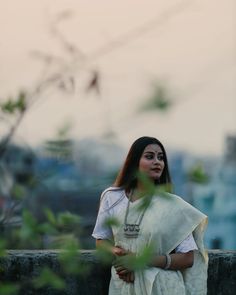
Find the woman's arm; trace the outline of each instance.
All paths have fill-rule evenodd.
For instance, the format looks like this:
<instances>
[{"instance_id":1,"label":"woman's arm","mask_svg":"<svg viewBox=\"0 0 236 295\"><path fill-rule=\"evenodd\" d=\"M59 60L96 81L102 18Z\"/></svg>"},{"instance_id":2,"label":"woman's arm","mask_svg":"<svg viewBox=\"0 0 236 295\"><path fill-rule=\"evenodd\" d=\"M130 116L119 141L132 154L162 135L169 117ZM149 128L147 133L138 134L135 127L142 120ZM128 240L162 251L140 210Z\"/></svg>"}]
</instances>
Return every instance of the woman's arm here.
<instances>
[{"instance_id":1,"label":"woman's arm","mask_svg":"<svg viewBox=\"0 0 236 295\"><path fill-rule=\"evenodd\" d=\"M170 264L168 268L170 270L180 270L191 267L193 265L194 259L194 255L193 251L190 251L186 253L178 253L170 254L170 258L171 258ZM107 247L108 251L114 255L114 256L118 256L133 255L135 255L129 252L128 252L122 248L117 246L113 246L110 241L106 240L98 240L97 239L96 244L99 248L99 246ZM134 272L125 266L119 263L114 265L118 276L123 280L129 283L133 283L134 279ZM164 255L158 255L160 256L155 256L148 265L150 267L158 267L164 269L165 269L167 262L166 256Z\"/></svg>"},{"instance_id":2,"label":"woman's arm","mask_svg":"<svg viewBox=\"0 0 236 295\"><path fill-rule=\"evenodd\" d=\"M197 250L198 248L195 241L192 233L191 233L177 246L174 252L171 252L174 254L170 254L170 264L168 268L169 269L177 270L182 269L188 268L192 266L194 262L194 254L193 250ZM165 255L161 255L163 256L154 257L152 261L151 260L151 265L154 266L158 267L165 268L167 262L167 258Z\"/></svg>"},{"instance_id":3,"label":"woman's arm","mask_svg":"<svg viewBox=\"0 0 236 295\"><path fill-rule=\"evenodd\" d=\"M194 257L193 251L190 251L186 253L178 253L170 254L170 260L168 264L169 264L167 269L170 270L180 270L188 268L192 266L193 265ZM153 257L151 261L147 265L147 267L156 267L164 269L166 269L167 263L167 257L164 255L159 255L154 257ZM115 265L114 265L118 275L121 276L131 271L130 267L127 267L125 262L123 262L119 259L117 264ZM134 255L136 254L130 253L125 254L128 255Z\"/></svg>"},{"instance_id":4,"label":"woman's arm","mask_svg":"<svg viewBox=\"0 0 236 295\"><path fill-rule=\"evenodd\" d=\"M173 270L179 270L187 268L192 267L194 260L194 255L193 251L190 251L186 253L178 253L170 254L171 261L169 266L168 269ZM159 256L155 256L151 261L149 264L149 266L162 268L165 269L167 262L166 256L165 255L161 255Z\"/></svg>"},{"instance_id":5,"label":"woman's arm","mask_svg":"<svg viewBox=\"0 0 236 295\"><path fill-rule=\"evenodd\" d=\"M108 247L110 249L112 246L112 244L110 240L106 239L96 239L96 248L103 247Z\"/></svg>"},{"instance_id":6,"label":"woman's arm","mask_svg":"<svg viewBox=\"0 0 236 295\"><path fill-rule=\"evenodd\" d=\"M181 270L186 268L193 267L192 266L194 262L194 255L193 251L190 251L186 253L176 253L170 254L170 258L171 260L168 269L173 270ZM112 242L109 240L101 239L97 239L96 242L96 246L97 248L102 247L110 253L114 255L114 257L121 256L129 255L133 255L133 254L118 246L114 246ZM154 256L148 264L149 267L158 267L164 269L165 269L167 263L167 259L165 255L157 255L159 256ZM117 266L115 266L115 267L119 273L124 274L128 272L128 269L125 267L121 267L121 265Z\"/></svg>"}]
</instances>

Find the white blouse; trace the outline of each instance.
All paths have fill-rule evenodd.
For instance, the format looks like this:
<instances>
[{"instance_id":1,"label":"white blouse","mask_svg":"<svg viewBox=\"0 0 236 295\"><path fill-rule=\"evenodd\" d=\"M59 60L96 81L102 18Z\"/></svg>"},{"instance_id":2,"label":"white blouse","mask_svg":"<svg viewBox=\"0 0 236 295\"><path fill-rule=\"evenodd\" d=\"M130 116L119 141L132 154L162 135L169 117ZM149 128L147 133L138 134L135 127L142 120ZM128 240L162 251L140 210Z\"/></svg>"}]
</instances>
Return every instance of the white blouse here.
<instances>
[{"instance_id":1,"label":"white blouse","mask_svg":"<svg viewBox=\"0 0 236 295\"><path fill-rule=\"evenodd\" d=\"M128 203L128 199L123 191L119 199L112 197L114 190L118 190L113 188L105 190L101 196L100 206L95 226L92 235L96 239L113 239L112 228L106 225L106 219L117 216L121 213L125 211ZM186 253L190 251L198 249L192 234L191 234L186 238L176 247L175 252L178 253ZM139 199L134 202L140 201ZM114 199L116 200L114 203Z\"/></svg>"}]
</instances>

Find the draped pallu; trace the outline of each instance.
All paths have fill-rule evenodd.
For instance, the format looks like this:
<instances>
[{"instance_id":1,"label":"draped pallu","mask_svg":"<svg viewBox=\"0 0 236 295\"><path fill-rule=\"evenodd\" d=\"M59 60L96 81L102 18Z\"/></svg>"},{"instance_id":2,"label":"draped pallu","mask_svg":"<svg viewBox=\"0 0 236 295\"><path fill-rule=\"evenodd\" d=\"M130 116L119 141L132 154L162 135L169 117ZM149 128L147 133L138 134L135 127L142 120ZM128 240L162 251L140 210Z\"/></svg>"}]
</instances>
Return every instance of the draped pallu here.
<instances>
[{"instance_id":1,"label":"draped pallu","mask_svg":"<svg viewBox=\"0 0 236 295\"><path fill-rule=\"evenodd\" d=\"M114 237L115 245L121 246L125 249L137 254L142 253L143 249L150 246L155 249L153 254L158 255L169 254L192 232L198 249L194 251L194 262L193 266L182 271L169 270L165 270L155 267L149 267L135 271L135 279L134 283L127 283L120 279L113 266L111 272L112 273L109 291L109 295L116 295L120 294L131 295L207 295L207 276L208 256L203 244L203 236L205 228L207 224L207 216L202 213L179 197L172 194L166 193L158 196L153 196L145 213L140 227L140 231L137 238L128 238L124 236L124 215L120 214L118 218L121 225L112 228ZM141 199L130 203L129 213L128 217L130 222L137 220L140 214L140 205Z\"/></svg>"}]
</instances>

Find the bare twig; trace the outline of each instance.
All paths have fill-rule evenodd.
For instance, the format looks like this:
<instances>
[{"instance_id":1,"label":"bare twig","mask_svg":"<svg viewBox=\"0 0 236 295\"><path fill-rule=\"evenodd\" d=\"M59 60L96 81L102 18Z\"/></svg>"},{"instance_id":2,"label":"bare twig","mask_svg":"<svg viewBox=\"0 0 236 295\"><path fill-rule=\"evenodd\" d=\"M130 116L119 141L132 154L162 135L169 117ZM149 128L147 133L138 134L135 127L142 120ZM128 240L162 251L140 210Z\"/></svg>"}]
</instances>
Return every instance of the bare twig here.
<instances>
[{"instance_id":1,"label":"bare twig","mask_svg":"<svg viewBox=\"0 0 236 295\"><path fill-rule=\"evenodd\" d=\"M34 52L34 54L44 60L44 62L51 64L53 62L59 63L62 67L59 72L54 73L49 77L40 81L35 87L33 91L28 95L27 108L23 111L20 114L16 120L14 125L10 128L9 132L3 141L0 147L0 157L2 157L5 152L7 146L23 119L25 114L40 97L40 94L50 86L58 85L58 83L63 81L63 77L67 74L70 78L78 60L80 61L79 66L84 67L95 60L115 50L120 48L130 42L139 38L155 28L164 24L173 17L182 12L193 1L183 0L165 11L163 13L130 31L107 43L102 46L91 53L86 55L76 46L67 40L58 28L58 23L62 20L69 17L68 11L59 15L51 25L51 30L68 54L72 56L72 61L68 64L64 62L63 58L57 57L53 55L38 52ZM74 89L74 79L70 84Z\"/></svg>"}]
</instances>

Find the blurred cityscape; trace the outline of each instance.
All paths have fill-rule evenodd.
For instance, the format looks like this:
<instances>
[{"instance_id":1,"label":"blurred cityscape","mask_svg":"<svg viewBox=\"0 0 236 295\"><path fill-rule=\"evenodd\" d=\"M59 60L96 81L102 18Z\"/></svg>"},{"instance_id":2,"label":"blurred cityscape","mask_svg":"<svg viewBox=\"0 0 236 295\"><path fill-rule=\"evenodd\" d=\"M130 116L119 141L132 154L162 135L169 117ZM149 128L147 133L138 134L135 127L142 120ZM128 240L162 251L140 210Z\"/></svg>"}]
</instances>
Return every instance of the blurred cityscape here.
<instances>
[{"instance_id":1,"label":"blurred cityscape","mask_svg":"<svg viewBox=\"0 0 236 295\"><path fill-rule=\"evenodd\" d=\"M69 140L55 141L49 141L38 149L34 150L17 145L9 145L0 162L0 227L7 227L20 226L22 210L27 207L40 223L45 219L44 208L49 208L54 212L71 212L80 216L82 232L80 234L82 248L94 248L94 242L91 237L91 233L94 226L99 205L100 194L104 189L112 184L119 169L126 155L126 151L116 143L106 140L87 139L77 143ZM174 185L174 192L209 216L209 223L205 240L207 248L222 249L236 249L236 136L228 136L225 140L225 149L223 157L198 157L182 151L168 151L169 157L169 164ZM44 237L44 247L47 248L47 240L51 237Z\"/></svg>"}]
</instances>

